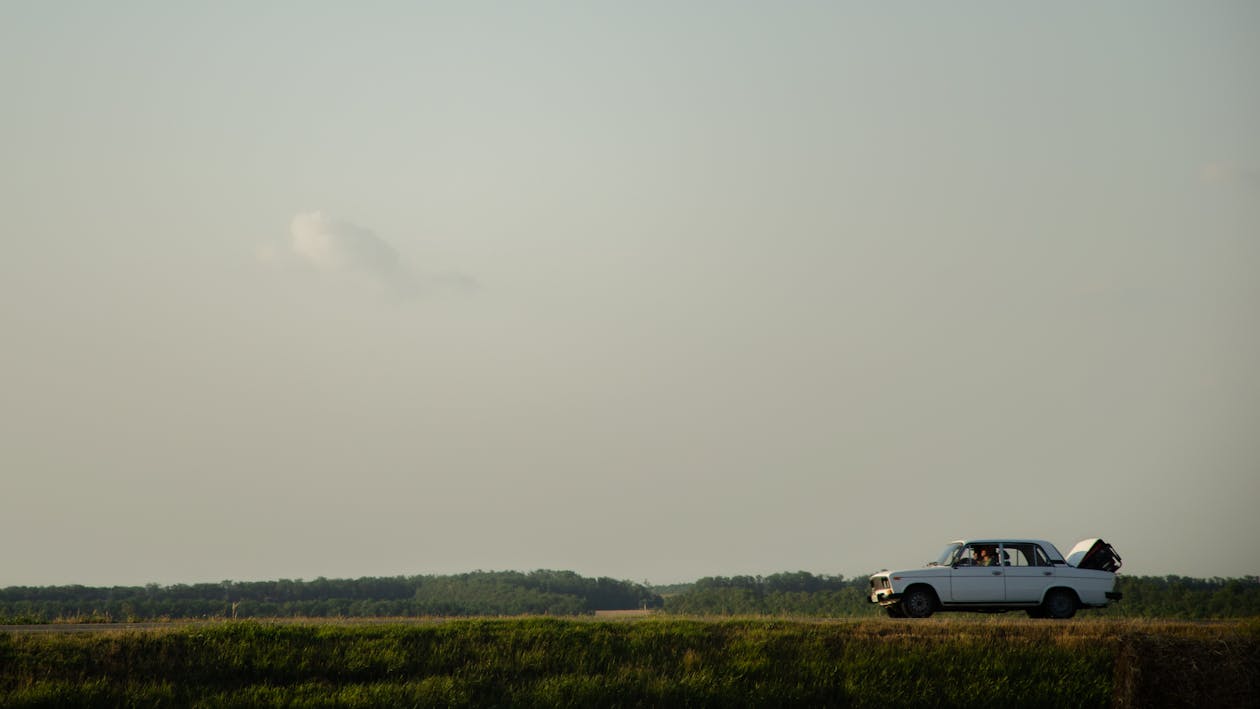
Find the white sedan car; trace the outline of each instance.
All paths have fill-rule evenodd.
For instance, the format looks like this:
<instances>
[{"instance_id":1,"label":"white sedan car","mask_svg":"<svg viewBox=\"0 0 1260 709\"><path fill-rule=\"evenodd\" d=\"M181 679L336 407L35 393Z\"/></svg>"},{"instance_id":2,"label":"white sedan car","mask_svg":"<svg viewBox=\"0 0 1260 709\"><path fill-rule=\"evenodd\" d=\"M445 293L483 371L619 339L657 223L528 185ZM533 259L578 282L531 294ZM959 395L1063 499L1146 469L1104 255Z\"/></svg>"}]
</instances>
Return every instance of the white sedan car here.
<instances>
[{"instance_id":1,"label":"white sedan car","mask_svg":"<svg viewBox=\"0 0 1260 709\"><path fill-rule=\"evenodd\" d=\"M1066 558L1048 541L1029 539L970 539L951 542L936 560L921 568L898 571L882 571L870 577L870 602L883 606L891 617L925 618L939 611L1003 612L1022 609L1031 617L1070 618L1081 608L1101 608L1122 596L1114 590L1116 572L1122 560L1112 547L1100 539L1086 539L1076 545Z\"/></svg>"}]
</instances>

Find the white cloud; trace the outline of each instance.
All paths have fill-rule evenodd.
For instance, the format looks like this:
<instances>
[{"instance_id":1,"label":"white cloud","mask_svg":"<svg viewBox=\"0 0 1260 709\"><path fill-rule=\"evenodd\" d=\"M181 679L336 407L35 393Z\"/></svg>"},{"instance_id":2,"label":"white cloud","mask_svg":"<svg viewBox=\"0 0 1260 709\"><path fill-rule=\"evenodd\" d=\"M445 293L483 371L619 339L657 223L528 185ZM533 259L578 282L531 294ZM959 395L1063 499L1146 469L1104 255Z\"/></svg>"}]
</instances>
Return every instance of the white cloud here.
<instances>
[{"instance_id":1,"label":"white cloud","mask_svg":"<svg viewBox=\"0 0 1260 709\"><path fill-rule=\"evenodd\" d=\"M359 272L390 282L403 277L397 251L369 230L349 222L329 217L319 211L295 214L290 223L290 246L294 254L321 271L346 273Z\"/></svg>"},{"instance_id":2,"label":"white cloud","mask_svg":"<svg viewBox=\"0 0 1260 709\"><path fill-rule=\"evenodd\" d=\"M436 291L467 292L478 288L475 279L457 272L421 272L410 270L393 246L369 229L346 220L329 216L320 211L296 213L291 219L287 241L260 244L254 253L259 262L270 266L299 265L331 276L374 283L392 296L406 298Z\"/></svg>"}]
</instances>

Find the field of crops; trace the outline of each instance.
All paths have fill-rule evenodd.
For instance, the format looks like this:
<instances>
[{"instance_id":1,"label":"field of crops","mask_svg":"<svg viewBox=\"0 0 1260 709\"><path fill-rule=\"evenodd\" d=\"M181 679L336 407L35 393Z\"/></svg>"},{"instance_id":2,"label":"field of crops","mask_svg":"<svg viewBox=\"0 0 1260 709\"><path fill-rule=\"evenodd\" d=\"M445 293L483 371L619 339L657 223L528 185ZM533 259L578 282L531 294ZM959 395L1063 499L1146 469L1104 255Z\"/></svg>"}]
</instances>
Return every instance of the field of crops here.
<instances>
[{"instance_id":1,"label":"field of crops","mask_svg":"<svg viewBox=\"0 0 1260 709\"><path fill-rule=\"evenodd\" d=\"M613 621L542 618L516 618L385 624L223 622L156 630L58 634L0 633L0 706L648 706L675 705L724 707L774 705L880 707L1059 707L1255 705L1260 694L1260 620L1206 624L1096 619L1065 623L997 618L948 618L917 622L881 620L840 621L660 619Z\"/></svg>"}]
</instances>

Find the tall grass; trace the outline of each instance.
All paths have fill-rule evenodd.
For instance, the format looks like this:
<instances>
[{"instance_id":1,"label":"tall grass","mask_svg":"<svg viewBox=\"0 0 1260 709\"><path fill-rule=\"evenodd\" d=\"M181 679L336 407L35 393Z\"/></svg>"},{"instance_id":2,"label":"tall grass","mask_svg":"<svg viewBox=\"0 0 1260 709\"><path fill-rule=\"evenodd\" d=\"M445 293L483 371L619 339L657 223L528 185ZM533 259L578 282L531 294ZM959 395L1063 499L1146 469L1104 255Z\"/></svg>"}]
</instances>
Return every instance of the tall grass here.
<instances>
[{"instance_id":1,"label":"tall grass","mask_svg":"<svg viewBox=\"0 0 1260 709\"><path fill-rule=\"evenodd\" d=\"M1231 653L1257 653L1258 626L1201 627L1097 621L1072 623L933 620L917 623L884 620L825 622L778 620L646 620L619 622L530 618L503 620L467 620L421 625L342 626L323 624L220 623L164 630L32 635L0 634L0 706L444 706L710 706L1097 707L1147 698L1140 689L1155 669L1130 656L1133 639L1163 637L1181 644L1182 654L1232 641Z\"/></svg>"}]
</instances>

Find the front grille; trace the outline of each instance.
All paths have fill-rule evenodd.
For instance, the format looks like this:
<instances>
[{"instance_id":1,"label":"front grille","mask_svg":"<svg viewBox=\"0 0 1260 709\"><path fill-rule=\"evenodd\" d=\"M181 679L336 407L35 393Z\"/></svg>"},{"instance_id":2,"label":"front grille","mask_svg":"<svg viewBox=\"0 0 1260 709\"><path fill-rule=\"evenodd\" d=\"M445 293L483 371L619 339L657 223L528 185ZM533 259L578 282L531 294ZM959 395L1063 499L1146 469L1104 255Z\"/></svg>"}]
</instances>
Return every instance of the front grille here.
<instances>
[{"instance_id":1,"label":"front grille","mask_svg":"<svg viewBox=\"0 0 1260 709\"><path fill-rule=\"evenodd\" d=\"M872 590L878 590L891 588L887 577L875 577L870 580L870 585Z\"/></svg>"}]
</instances>

